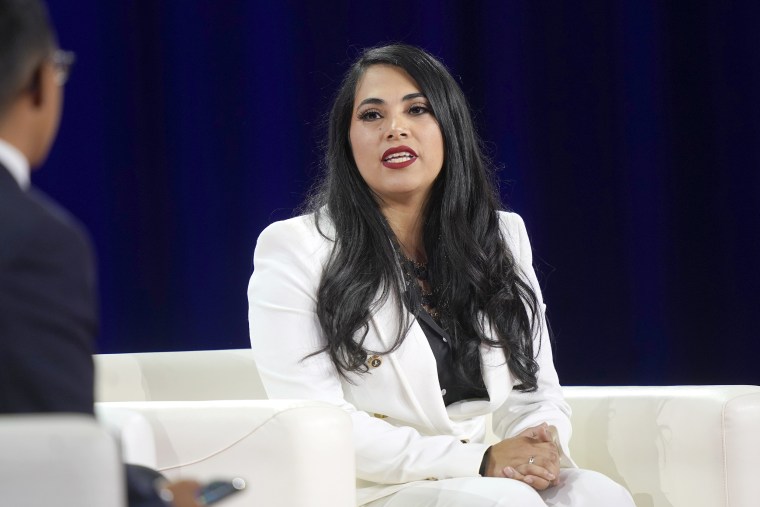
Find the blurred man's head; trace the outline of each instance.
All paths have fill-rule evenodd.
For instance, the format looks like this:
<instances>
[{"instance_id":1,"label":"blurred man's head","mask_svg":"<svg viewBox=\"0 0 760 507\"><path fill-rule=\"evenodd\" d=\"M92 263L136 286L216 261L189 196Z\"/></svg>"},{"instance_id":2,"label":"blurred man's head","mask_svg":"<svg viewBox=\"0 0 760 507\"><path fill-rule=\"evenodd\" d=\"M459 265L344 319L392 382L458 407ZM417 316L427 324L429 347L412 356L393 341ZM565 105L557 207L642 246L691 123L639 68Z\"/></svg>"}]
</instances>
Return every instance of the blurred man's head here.
<instances>
[{"instance_id":1,"label":"blurred man's head","mask_svg":"<svg viewBox=\"0 0 760 507\"><path fill-rule=\"evenodd\" d=\"M58 50L56 38L45 4L39 0L0 0L0 137L18 148L29 160L31 166L36 167L44 161L55 137L60 119L62 96L61 85L65 79L71 56Z\"/></svg>"}]
</instances>

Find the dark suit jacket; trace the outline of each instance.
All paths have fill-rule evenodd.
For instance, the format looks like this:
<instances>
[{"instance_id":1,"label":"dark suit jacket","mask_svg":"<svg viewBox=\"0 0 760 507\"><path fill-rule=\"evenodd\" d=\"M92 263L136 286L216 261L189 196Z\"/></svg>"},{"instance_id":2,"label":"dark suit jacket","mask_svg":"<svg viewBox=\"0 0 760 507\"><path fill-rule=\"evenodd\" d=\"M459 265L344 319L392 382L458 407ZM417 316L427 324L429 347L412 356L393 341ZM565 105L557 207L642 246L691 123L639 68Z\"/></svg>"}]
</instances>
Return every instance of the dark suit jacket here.
<instances>
[{"instance_id":1,"label":"dark suit jacket","mask_svg":"<svg viewBox=\"0 0 760 507\"><path fill-rule=\"evenodd\" d=\"M94 371L92 357L92 348L97 330L97 302L93 257L88 238L82 227L66 212L41 193L32 189L24 192L4 166L0 165L0 413L72 412L93 414ZM144 467L126 466L130 507L166 507L155 493L152 483L160 474Z\"/></svg>"},{"instance_id":2,"label":"dark suit jacket","mask_svg":"<svg viewBox=\"0 0 760 507\"><path fill-rule=\"evenodd\" d=\"M92 348L97 328L97 314L93 260L88 240L81 226L67 213L42 194L34 190L23 191L4 166L0 165L0 413L59 412L93 413L93 377Z\"/></svg>"}]
</instances>

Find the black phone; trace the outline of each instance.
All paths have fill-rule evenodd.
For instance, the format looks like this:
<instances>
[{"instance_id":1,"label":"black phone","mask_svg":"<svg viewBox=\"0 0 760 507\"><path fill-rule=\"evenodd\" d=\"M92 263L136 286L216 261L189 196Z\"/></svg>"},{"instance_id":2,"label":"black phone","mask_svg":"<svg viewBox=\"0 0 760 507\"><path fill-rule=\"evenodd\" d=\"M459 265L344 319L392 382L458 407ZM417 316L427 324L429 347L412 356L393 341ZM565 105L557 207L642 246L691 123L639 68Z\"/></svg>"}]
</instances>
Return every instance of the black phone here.
<instances>
[{"instance_id":1,"label":"black phone","mask_svg":"<svg viewBox=\"0 0 760 507\"><path fill-rule=\"evenodd\" d=\"M213 481L201 487L196 496L198 503L202 505L212 505L233 494L244 490L246 486L246 482L241 478L235 478L230 480L221 480Z\"/></svg>"}]
</instances>

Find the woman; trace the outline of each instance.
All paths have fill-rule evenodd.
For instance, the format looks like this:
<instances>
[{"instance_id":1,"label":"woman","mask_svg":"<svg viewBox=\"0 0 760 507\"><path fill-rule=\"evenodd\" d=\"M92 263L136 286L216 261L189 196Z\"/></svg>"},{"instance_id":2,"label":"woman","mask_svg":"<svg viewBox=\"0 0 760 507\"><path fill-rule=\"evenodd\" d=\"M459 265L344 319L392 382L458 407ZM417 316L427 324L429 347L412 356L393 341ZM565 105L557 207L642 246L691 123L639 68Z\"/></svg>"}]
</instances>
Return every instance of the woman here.
<instances>
[{"instance_id":1,"label":"woman","mask_svg":"<svg viewBox=\"0 0 760 507\"><path fill-rule=\"evenodd\" d=\"M359 506L632 506L628 492L602 475L575 468L567 453L570 434L569 409L562 396L552 359L541 294L531 263L531 251L521 218L501 211L463 93L443 65L423 50L403 44L367 49L347 72L330 114L325 179L311 201L312 213L270 225L258 239L249 289L251 342L261 377L270 398L306 398L326 401L344 408L353 418ZM489 447L485 442L487 414L492 414L494 432L503 440Z\"/></svg>"}]
</instances>

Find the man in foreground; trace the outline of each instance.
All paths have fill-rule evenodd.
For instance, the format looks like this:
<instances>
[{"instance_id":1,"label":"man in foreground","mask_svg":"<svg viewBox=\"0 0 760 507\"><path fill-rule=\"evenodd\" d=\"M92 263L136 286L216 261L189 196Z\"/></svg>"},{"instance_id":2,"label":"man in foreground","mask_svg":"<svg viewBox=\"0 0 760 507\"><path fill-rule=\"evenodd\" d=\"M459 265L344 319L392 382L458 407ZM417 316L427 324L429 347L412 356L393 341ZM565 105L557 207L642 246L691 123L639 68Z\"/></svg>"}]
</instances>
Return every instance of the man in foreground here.
<instances>
[{"instance_id":1,"label":"man in foreground","mask_svg":"<svg viewBox=\"0 0 760 507\"><path fill-rule=\"evenodd\" d=\"M0 0L0 413L71 412L93 414L93 376L92 347L97 329L96 292L93 259L87 235L75 219L41 193L30 187L30 170L44 163L57 132L63 101L63 89L74 54L60 50L44 4L41 0ZM127 486L130 506L196 507L195 494L197 483L188 481L168 485L162 496L175 499L167 505L156 493L153 483L160 474L142 468L127 466Z\"/></svg>"}]
</instances>

